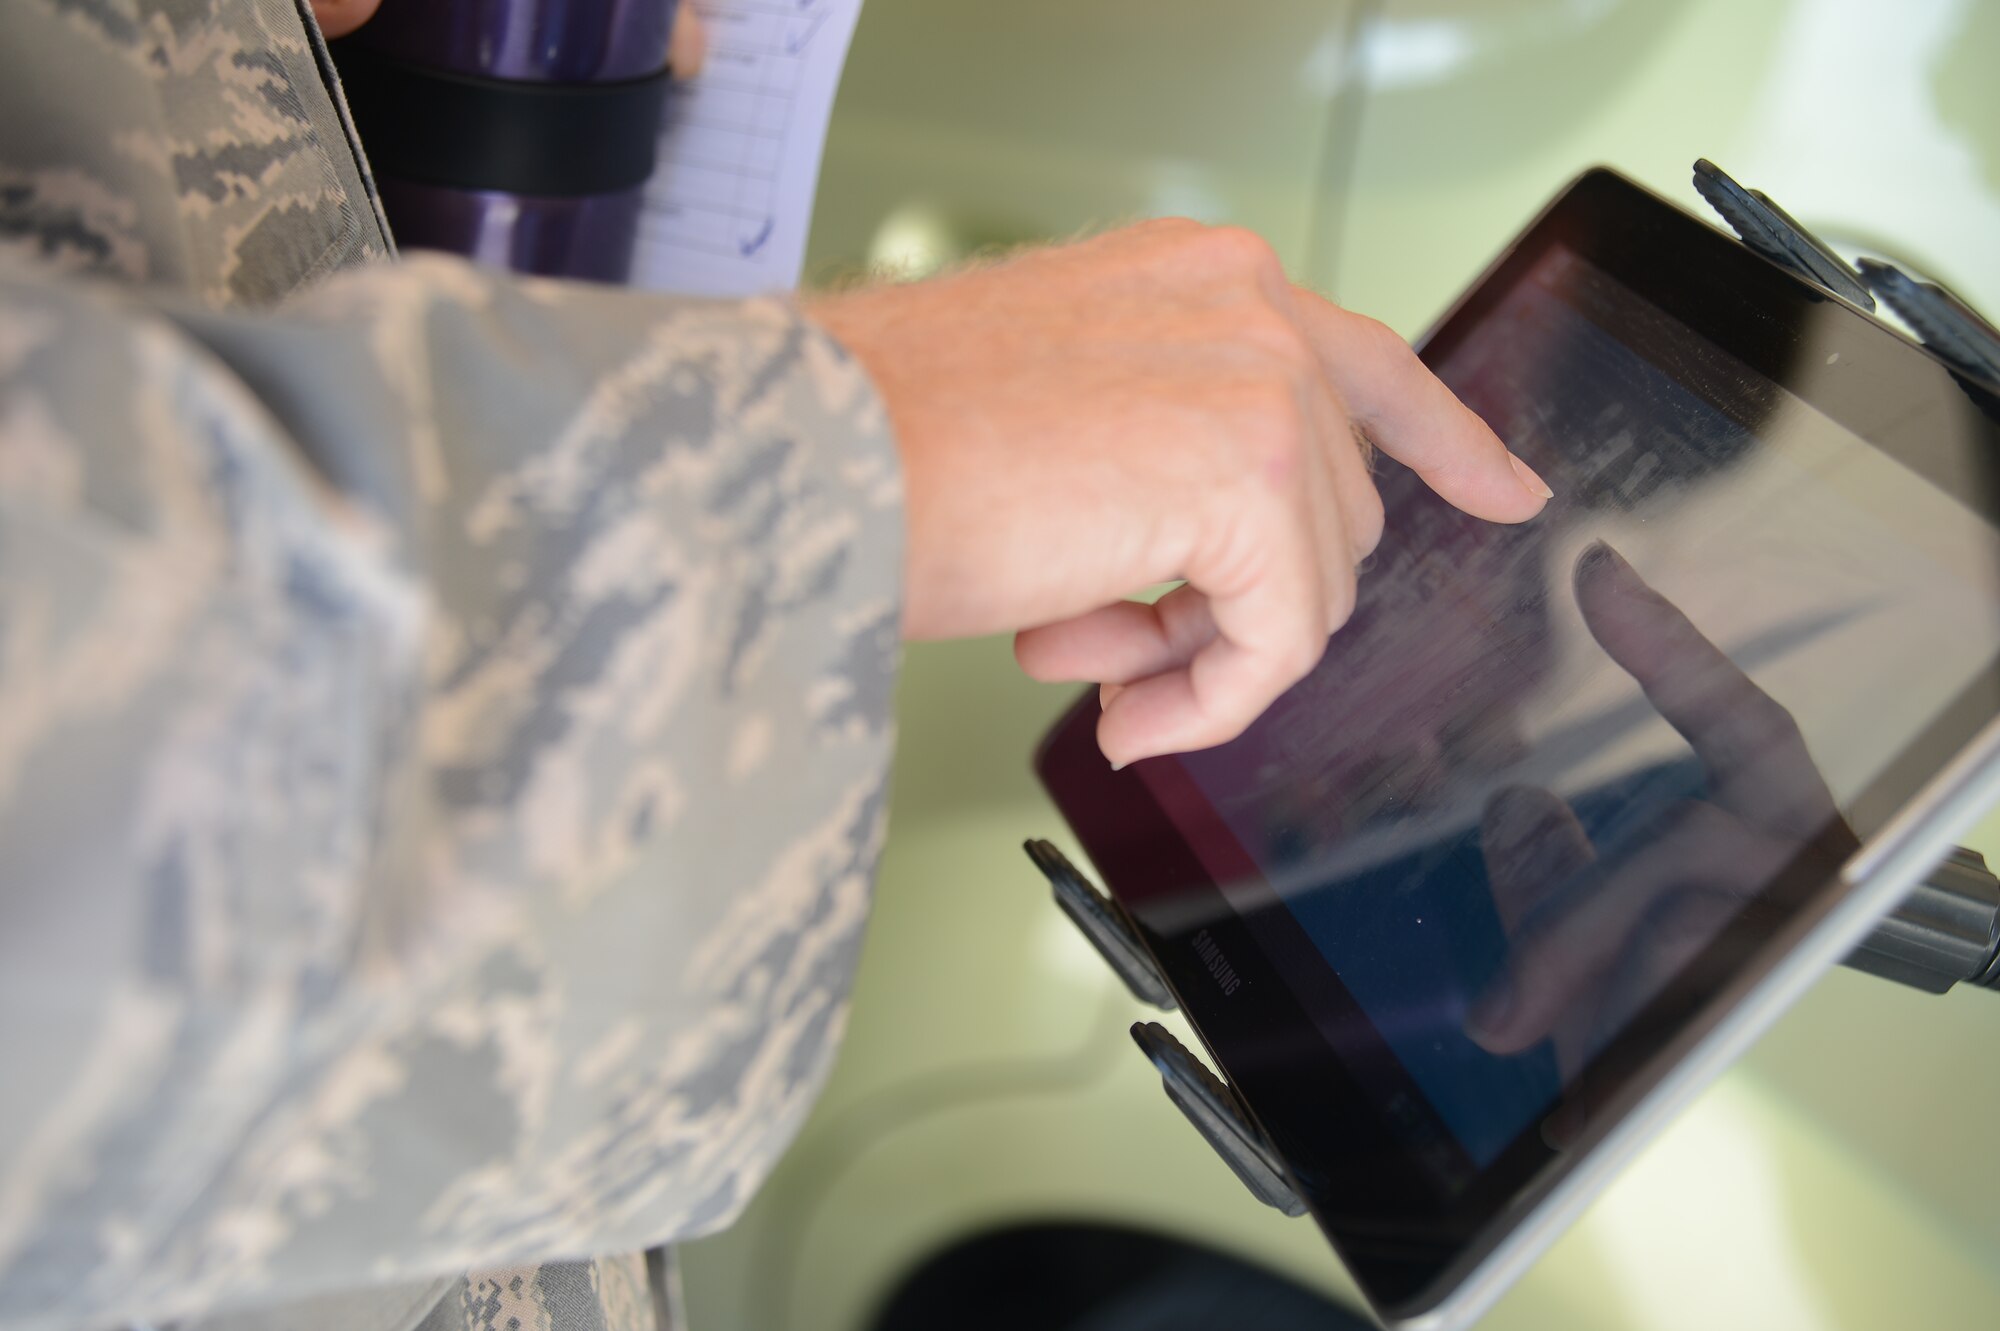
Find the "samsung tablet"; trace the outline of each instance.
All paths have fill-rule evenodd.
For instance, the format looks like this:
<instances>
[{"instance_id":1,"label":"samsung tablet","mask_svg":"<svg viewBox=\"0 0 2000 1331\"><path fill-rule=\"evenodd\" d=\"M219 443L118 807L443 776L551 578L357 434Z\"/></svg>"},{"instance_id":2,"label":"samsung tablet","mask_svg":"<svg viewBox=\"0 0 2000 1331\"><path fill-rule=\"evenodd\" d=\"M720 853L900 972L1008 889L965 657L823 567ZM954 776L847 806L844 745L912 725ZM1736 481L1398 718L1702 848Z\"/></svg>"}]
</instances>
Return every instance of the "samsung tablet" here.
<instances>
[{"instance_id":1,"label":"samsung tablet","mask_svg":"<svg viewBox=\"0 0 2000 1331\"><path fill-rule=\"evenodd\" d=\"M1383 1321L1456 1327L1479 1314L1650 1134L1888 911L2000 790L2000 401L1910 341L1613 173L1595 170L1569 187L1446 316L1421 348L1426 363L1553 487L1557 497L1533 523L1497 527L1458 514L1393 462L1378 469L1388 533L1362 576L1359 606L1315 671L1230 745L1111 771L1095 747L1096 699L1087 695L1044 741L1037 768L1063 815L1146 942L1210 1054L1284 1160L1301 1196Z\"/></svg>"}]
</instances>

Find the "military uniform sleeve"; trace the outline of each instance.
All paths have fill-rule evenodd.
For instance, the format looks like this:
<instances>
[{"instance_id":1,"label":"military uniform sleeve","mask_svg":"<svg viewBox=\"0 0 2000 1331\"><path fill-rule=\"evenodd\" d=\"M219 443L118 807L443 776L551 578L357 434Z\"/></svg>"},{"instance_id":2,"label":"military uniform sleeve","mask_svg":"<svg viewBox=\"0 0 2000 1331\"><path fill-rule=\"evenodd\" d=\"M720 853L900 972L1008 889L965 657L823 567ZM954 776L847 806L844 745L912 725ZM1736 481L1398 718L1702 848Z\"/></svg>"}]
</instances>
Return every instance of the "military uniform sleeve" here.
<instances>
[{"instance_id":1,"label":"military uniform sleeve","mask_svg":"<svg viewBox=\"0 0 2000 1331\"><path fill-rule=\"evenodd\" d=\"M883 826L901 570L900 483L882 409L854 362L783 302L711 303L497 277L452 260L428 259L344 275L269 315L244 316L0 270L0 1325L29 1328L114 1324L529 1261L639 1248L716 1229L738 1211L803 1117L837 1044Z\"/></svg>"}]
</instances>

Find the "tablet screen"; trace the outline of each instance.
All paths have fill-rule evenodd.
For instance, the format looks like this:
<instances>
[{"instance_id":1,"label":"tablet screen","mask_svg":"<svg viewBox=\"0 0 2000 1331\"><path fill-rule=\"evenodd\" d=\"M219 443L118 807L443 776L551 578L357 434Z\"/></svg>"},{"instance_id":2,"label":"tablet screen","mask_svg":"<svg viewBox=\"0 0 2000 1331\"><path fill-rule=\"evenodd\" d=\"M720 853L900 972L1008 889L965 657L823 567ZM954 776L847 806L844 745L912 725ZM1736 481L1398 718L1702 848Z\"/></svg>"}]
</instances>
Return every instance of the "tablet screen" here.
<instances>
[{"instance_id":1,"label":"tablet screen","mask_svg":"<svg viewBox=\"0 0 2000 1331\"><path fill-rule=\"evenodd\" d=\"M1382 475L1390 533L1363 578L1359 609L1313 674L1230 746L1140 768L1158 791L1189 777L1235 845L1195 844L1226 887L1249 859L1401 1064L1465 1157L1445 1178L1462 1184L1551 1109L1567 1081L1800 853L1822 846L1830 873L1891 809L1869 806L1869 787L1918 732L2000 655L2000 537L1959 499L1699 338L1570 249L1552 246L1433 369L1558 491L1539 522L1503 529L1457 514L1398 467Z\"/></svg>"},{"instance_id":2,"label":"tablet screen","mask_svg":"<svg viewBox=\"0 0 2000 1331\"><path fill-rule=\"evenodd\" d=\"M1843 898L1840 867L2000 712L2000 403L1893 334L1610 173L1587 174L1502 259L1422 349L1426 361L1557 493L1536 521L1510 528L1465 518L1393 463L1378 467L1387 534L1362 576L1357 609L1315 670L1229 746L1109 771L1091 738L1097 708L1088 699L1051 734L1039 761L1042 776L1238 1092L1282 1152L1313 1212L1378 1308L1402 1317L1435 1302L1643 1094L1667 1075L1676 1057Z\"/></svg>"}]
</instances>

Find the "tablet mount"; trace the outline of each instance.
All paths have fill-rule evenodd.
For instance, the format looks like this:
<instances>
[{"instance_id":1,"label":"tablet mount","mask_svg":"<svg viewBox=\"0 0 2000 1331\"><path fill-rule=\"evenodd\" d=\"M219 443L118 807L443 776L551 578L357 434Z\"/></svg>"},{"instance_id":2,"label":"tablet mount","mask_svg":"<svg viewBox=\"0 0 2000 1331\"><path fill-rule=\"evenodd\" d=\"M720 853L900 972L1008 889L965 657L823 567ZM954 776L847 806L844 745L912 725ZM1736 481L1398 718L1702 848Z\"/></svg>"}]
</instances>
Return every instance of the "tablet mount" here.
<instances>
[{"instance_id":1,"label":"tablet mount","mask_svg":"<svg viewBox=\"0 0 2000 1331\"><path fill-rule=\"evenodd\" d=\"M1878 296L1934 353L1964 375L2000 386L2000 331L1940 286L1918 281L1891 264L1862 259L1852 267L1760 191L1747 189L1704 158L1694 166L1694 186L1751 249L1830 295L1873 313ZM1961 982L2000 991L2000 881L1975 851L1958 848L1845 960L1845 965L1937 995ZM1279 1154L1232 1090L1160 1023L1135 1022L1130 1033L1161 1077L1167 1095L1257 1199L1292 1217L1307 1210L1291 1184ZM1127 914L1048 841L1030 840L1024 848L1050 883L1056 902L1140 1002L1165 1012L1176 1010L1173 994Z\"/></svg>"}]
</instances>

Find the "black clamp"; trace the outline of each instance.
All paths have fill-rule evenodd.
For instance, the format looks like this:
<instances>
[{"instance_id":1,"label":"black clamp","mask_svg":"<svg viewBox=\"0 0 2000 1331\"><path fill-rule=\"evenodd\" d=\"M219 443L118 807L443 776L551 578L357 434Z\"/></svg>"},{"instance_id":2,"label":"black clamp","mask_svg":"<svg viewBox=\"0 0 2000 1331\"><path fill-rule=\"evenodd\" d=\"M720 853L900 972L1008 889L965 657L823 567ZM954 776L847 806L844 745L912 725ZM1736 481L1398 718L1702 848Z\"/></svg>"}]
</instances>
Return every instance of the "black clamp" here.
<instances>
[{"instance_id":1,"label":"black clamp","mask_svg":"<svg viewBox=\"0 0 2000 1331\"><path fill-rule=\"evenodd\" d=\"M1053 844L1045 840L1028 840L1024 846L1029 857L1049 881L1058 907L1064 912L1139 1001L1163 1011L1175 1011L1178 1004L1124 915L1121 907L1090 883Z\"/></svg>"},{"instance_id":2,"label":"black clamp","mask_svg":"<svg viewBox=\"0 0 2000 1331\"><path fill-rule=\"evenodd\" d=\"M1750 248L1819 288L1868 312L1876 311L1876 296L1907 324L1925 346L1966 375L2000 386L2000 331L1942 286L1918 281L1892 264L1864 258L1853 267L1760 191L1744 187L1707 159L1700 159L1693 168L1694 187Z\"/></svg>"},{"instance_id":3,"label":"black clamp","mask_svg":"<svg viewBox=\"0 0 2000 1331\"><path fill-rule=\"evenodd\" d=\"M1744 187L1705 158L1696 161L1693 170L1694 187L1751 249L1829 292L1871 312L1876 305L1860 274L1762 192Z\"/></svg>"},{"instance_id":4,"label":"black clamp","mask_svg":"<svg viewBox=\"0 0 2000 1331\"><path fill-rule=\"evenodd\" d=\"M1904 320L1925 344L1948 362L1972 376L2000 385L2000 331L1944 287L1918 281L1892 265L1865 258L1858 260L1862 277L1890 308Z\"/></svg>"}]
</instances>

